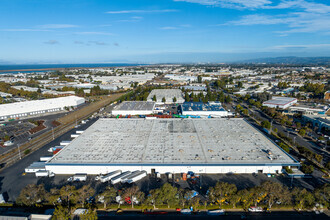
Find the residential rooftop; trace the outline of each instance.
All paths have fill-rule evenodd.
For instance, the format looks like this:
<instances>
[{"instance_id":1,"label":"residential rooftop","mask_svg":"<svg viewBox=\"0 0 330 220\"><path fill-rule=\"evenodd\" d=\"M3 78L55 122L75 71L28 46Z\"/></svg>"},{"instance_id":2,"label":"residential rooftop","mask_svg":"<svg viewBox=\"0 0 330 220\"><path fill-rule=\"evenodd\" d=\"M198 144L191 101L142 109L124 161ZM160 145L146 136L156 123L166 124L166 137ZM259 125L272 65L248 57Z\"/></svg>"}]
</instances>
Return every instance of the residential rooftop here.
<instances>
[{"instance_id":1,"label":"residential rooftop","mask_svg":"<svg viewBox=\"0 0 330 220\"><path fill-rule=\"evenodd\" d=\"M114 164L121 165L152 164L169 165L173 164L186 165L196 165L201 164L210 165L235 164L239 165L254 164L295 164L296 162L281 149L261 133L243 119L156 119L108 119L104 118L97 121L82 134L65 147L48 162L49 165L64 164Z\"/></svg>"}]
</instances>

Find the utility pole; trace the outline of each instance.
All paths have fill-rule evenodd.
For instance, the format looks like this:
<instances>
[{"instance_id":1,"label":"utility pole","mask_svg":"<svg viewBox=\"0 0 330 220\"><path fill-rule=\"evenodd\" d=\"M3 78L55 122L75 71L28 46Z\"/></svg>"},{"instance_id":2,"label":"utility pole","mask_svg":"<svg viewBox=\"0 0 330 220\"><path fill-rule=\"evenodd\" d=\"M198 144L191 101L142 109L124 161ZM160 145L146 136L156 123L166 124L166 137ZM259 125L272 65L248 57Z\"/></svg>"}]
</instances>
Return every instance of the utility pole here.
<instances>
[{"instance_id":1,"label":"utility pole","mask_svg":"<svg viewBox=\"0 0 330 220\"><path fill-rule=\"evenodd\" d=\"M21 157L20 148L19 149L20 145L21 144L17 144L19 154L19 158L22 159Z\"/></svg>"}]
</instances>

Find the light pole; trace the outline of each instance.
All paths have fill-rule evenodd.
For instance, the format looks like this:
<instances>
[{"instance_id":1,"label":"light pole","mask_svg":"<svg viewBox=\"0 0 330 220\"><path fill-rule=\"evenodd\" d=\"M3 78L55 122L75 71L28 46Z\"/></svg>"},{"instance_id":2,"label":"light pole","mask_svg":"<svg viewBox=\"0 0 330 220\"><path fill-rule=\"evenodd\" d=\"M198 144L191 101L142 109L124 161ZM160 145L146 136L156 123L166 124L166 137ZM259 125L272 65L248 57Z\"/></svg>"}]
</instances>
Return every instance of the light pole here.
<instances>
[{"instance_id":1,"label":"light pole","mask_svg":"<svg viewBox=\"0 0 330 220\"><path fill-rule=\"evenodd\" d=\"M272 133L272 131L273 119L271 121L270 133Z\"/></svg>"},{"instance_id":2,"label":"light pole","mask_svg":"<svg viewBox=\"0 0 330 220\"><path fill-rule=\"evenodd\" d=\"M19 155L20 160L21 159L21 155L19 146L21 145L17 144Z\"/></svg>"},{"instance_id":3,"label":"light pole","mask_svg":"<svg viewBox=\"0 0 330 220\"><path fill-rule=\"evenodd\" d=\"M296 135L295 137L294 135L294 145L295 143Z\"/></svg>"}]
</instances>

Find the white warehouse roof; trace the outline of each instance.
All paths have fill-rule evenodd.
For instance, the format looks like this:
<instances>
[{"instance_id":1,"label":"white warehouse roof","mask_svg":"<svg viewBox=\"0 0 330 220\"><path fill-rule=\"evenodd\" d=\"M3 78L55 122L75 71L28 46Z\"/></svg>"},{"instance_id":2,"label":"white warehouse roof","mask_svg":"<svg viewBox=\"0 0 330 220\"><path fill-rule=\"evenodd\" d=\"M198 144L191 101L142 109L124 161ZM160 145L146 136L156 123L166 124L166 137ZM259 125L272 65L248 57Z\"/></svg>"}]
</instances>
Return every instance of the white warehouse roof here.
<instances>
[{"instance_id":1,"label":"white warehouse roof","mask_svg":"<svg viewBox=\"0 0 330 220\"><path fill-rule=\"evenodd\" d=\"M157 119L152 120L138 119L100 119L96 122L70 144L64 148L49 161L46 166L53 166L78 165L83 168L86 165L118 165L122 166L133 165L196 165L206 165L210 166L217 165L253 165L257 164L270 166L275 165L280 166L286 164L297 164L294 160L265 136L244 120L238 118L236 119Z\"/></svg>"},{"instance_id":2,"label":"white warehouse roof","mask_svg":"<svg viewBox=\"0 0 330 220\"><path fill-rule=\"evenodd\" d=\"M143 101L125 101L114 107L113 111L112 109L112 114L115 115L137 115L152 114L154 110L155 106L155 102Z\"/></svg>"},{"instance_id":3,"label":"white warehouse roof","mask_svg":"<svg viewBox=\"0 0 330 220\"><path fill-rule=\"evenodd\" d=\"M85 99L80 97L74 96L68 96L66 97L55 98L40 100L35 100L31 101L19 102L7 104L1 104L0 107L0 117L7 116L23 114L31 112L36 112L45 111L51 109L62 109L65 107L69 107L73 106L75 107L85 102Z\"/></svg>"},{"instance_id":4,"label":"white warehouse roof","mask_svg":"<svg viewBox=\"0 0 330 220\"><path fill-rule=\"evenodd\" d=\"M273 107L286 108L296 103L297 103L297 99L295 98L286 97L274 96L272 99L267 101L263 102L263 106Z\"/></svg>"},{"instance_id":5,"label":"white warehouse roof","mask_svg":"<svg viewBox=\"0 0 330 220\"><path fill-rule=\"evenodd\" d=\"M166 100L165 104L169 104L173 103L173 99L175 96L177 100L176 103L183 103L184 101L183 94L182 96L182 91L179 89L155 89L151 91L147 98L147 101L153 101L152 99L155 95L156 97L156 104L163 104L162 99L165 98Z\"/></svg>"}]
</instances>

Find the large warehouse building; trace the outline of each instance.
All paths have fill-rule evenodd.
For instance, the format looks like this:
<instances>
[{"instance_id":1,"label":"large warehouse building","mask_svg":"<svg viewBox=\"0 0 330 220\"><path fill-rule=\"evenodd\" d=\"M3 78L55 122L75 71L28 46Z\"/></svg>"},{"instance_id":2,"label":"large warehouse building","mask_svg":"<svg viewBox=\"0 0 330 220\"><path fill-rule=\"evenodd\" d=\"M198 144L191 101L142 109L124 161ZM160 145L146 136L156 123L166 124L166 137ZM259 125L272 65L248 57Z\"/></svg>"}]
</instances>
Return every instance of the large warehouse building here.
<instances>
[{"instance_id":1,"label":"large warehouse building","mask_svg":"<svg viewBox=\"0 0 330 220\"><path fill-rule=\"evenodd\" d=\"M286 97L274 96L272 99L264 102L263 103L262 105L265 106L272 108L276 108L285 109L297 103L297 99L295 98Z\"/></svg>"},{"instance_id":2,"label":"large warehouse building","mask_svg":"<svg viewBox=\"0 0 330 220\"><path fill-rule=\"evenodd\" d=\"M112 111L112 115L144 115L153 114L154 112L155 106L155 102L143 101L125 101L116 106L114 108Z\"/></svg>"},{"instance_id":3,"label":"large warehouse building","mask_svg":"<svg viewBox=\"0 0 330 220\"><path fill-rule=\"evenodd\" d=\"M206 103L200 102L185 102L178 107L178 112L183 115L203 116L220 117L225 117L232 116L232 113L229 112L223 108L220 102L210 102Z\"/></svg>"},{"instance_id":4,"label":"large warehouse building","mask_svg":"<svg viewBox=\"0 0 330 220\"><path fill-rule=\"evenodd\" d=\"M51 113L64 110L66 106L67 107L76 107L84 103L85 103L85 99L80 97L74 96L69 96L65 97L55 98L49 99L19 102L7 104L0 104L0 119L5 120L3 119L26 117L44 114L47 113Z\"/></svg>"},{"instance_id":5,"label":"large warehouse building","mask_svg":"<svg viewBox=\"0 0 330 220\"><path fill-rule=\"evenodd\" d=\"M176 98L176 102L174 103L182 103L185 101L181 90L179 89L155 89L151 91L147 98L147 101L154 101L153 98L156 97L156 104L160 105L163 104L174 104L173 99ZM163 102L163 98L165 98L165 103Z\"/></svg>"},{"instance_id":6,"label":"large warehouse building","mask_svg":"<svg viewBox=\"0 0 330 220\"><path fill-rule=\"evenodd\" d=\"M243 119L236 118L234 119L154 119L150 120L144 119L100 119L46 163L46 170L55 174L73 174L77 173L96 174L104 174L119 169L123 171L144 170L148 172L171 173L179 173L191 171L197 173L281 173L283 166L298 166L300 164Z\"/></svg>"}]
</instances>

